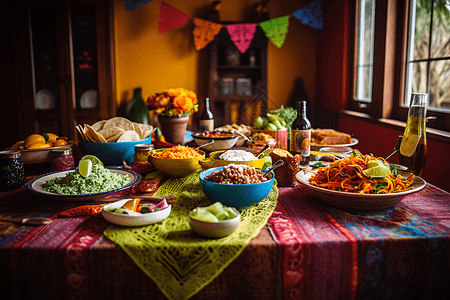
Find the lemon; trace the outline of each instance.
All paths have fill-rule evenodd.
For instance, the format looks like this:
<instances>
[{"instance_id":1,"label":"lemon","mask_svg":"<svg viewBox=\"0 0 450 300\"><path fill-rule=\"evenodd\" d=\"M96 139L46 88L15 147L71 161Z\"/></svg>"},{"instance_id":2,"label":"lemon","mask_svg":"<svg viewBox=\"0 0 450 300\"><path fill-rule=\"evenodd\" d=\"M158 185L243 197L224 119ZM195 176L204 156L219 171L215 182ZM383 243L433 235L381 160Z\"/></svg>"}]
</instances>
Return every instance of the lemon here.
<instances>
[{"instance_id":1,"label":"lemon","mask_svg":"<svg viewBox=\"0 0 450 300\"><path fill-rule=\"evenodd\" d=\"M416 134L411 134L411 133L403 137L402 140L400 147L400 152L403 156L410 157L414 154L418 145L420 140L420 136Z\"/></svg>"},{"instance_id":2,"label":"lemon","mask_svg":"<svg viewBox=\"0 0 450 300\"><path fill-rule=\"evenodd\" d=\"M375 178L382 178L388 175L389 175L390 171L389 167L380 164L380 165L369 168L362 171L363 173L366 177Z\"/></svg>"},{"instance_id":3,"label":"lemon","mask_svg":"<svg viewBox=\"0 0 450 300\"><path fill-rule=\"evenodd\" d=\"M40 134L30 134L24 141L24 147L27 148L31 145L36 143L45 144L46 142L46 141L45 137Z\"/></svg>"},{"instance_id":4,"label":"lemon","mask_svg":"<svg viewBox=\"0 0 450 300\"><path fill-rule=\"evenodd\" d=\"M81 176L86 177L88 177L91 173L92 169L92 165L93 165L91 160L89 159L85 160L80 160L78 167L78 170Z\"/></svg>"},{"instance_id":5,"label":"lemon","mask_svg":"<svg viewBox=\"0 0 450 300\"><path fill-rule=\"evenodd\" d=\"M101 164L99 165L104 166L103 162L97 157L93 155L86 155L82 157L80 161L85 160L89 160L93 163L91 164Z\"/></svg>"}]
</instances>

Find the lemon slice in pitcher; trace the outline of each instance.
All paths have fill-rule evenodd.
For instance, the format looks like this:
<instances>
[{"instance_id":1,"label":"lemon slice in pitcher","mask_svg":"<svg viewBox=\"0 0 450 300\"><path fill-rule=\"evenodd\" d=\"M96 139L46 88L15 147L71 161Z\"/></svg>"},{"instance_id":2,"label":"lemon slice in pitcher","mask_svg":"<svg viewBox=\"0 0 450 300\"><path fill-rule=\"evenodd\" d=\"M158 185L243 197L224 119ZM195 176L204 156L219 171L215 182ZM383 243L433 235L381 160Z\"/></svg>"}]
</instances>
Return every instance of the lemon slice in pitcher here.
<instances>
[{"instance_id":1,"label":"lemon slice in pitcher","mask_svg":"<svg viewBox=\"0 0 450 300\"><path fill-rule=\"evenodd\" d=\"M91 173L92 169L92 165L93 165L91 160L89 159L85 160L80 160L78 167L78 170L81 176L86 177L88 177Z\"/></svg>"},{"instance_id":2,"label":"lemon slice in pitcher","mask_svg":"<svg viewBox=\"0 0 450 300\"><path fill-rule=\"evenodd\" d=\"M420 137L419 135L413 134L409 134L403 137L402 142L400 146L400 152L403 156L410 157L414 154L419 143Z\"/></svg>"}]
</instances>

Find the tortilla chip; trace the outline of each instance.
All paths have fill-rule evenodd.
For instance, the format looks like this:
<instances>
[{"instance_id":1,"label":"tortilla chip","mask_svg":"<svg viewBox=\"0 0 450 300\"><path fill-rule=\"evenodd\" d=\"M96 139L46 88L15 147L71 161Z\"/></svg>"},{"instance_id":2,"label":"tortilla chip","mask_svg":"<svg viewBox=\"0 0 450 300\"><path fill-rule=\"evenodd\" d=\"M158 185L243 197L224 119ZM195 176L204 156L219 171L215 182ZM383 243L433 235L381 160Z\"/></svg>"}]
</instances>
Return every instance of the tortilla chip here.
<instances>
[{"instance_id":1,"label":"tortilla chip","mask_svg":"<svg viewBox=\"0 0 450 300\"><path fill-rule=\"evenodd\" d=\"M129 120L125 118L121 117L114 117L108 120L107 120L103 127L103 128L114 127L118 127L123 129L126 131L130 130L134 131L134 127L133 123Z\"/></svg>"},{"instance_id":2,"label":"tortilla chip","mask_svg":"<svg viewBox=\"0 0 450 300\"><path fill-rule=\"evenodd\" d=\"M134 127L134 129L139 135L142 140L143 138L143 132L142 128L139 123L133 123Z\"/></svg>"},{"instance_id":3,"label":"tortilla chip","mask_svg":"<svg viewBox=\"0 0 450 300\"><path fill-rule=\"evenodd\" d=\"M125 131L121 132L115 135L108 138L107 141L108 142L117 142L118 140L122 135Z\"/></svg>"},{"instance_id":4,"label":"tortilla chip","mask_svg":"<svg viewBox=\"0 0 450 300\"><path fill-rule=\"evenodd\" d=\"M120 136L125 130L118 127L107 127L109 128L104 128L98 132L108 141L109 141L110 138L116 135L118 135Z\"/></svg>"},{"instance_id":5,"label":"tortilla chip","mask_svg":"<svg viewBox=\"0 0 450 300\"><path fill-rule=\"evenodd\" d=\"M141 139L141 138L137 132L133 130L127 130L129 131L125 131L117 141L118 142L124 142L137 141Z\"/></svg>"},{"instance_id":6,"label":"tortilla chip","mask_svg":"<svg viewBox=\"0 0 450 300\"><path fill-rule=\"evenodd\" d=\"M89 124L85 124L84 126L86 133L87 137L91 139L92 141L97 142L102 142L106 143L107 142L105 138L100 134L97 133Z\"/></svg>"},{"instance_id":7,"label":"tortilla chip","mask_svg":"<svg viewBox=\"0 0 450 300\"><path fill-rule=\"evenodd\" d=\"M91 126L94 130L98 132L102 129L104 125L107 121L108 120L102 120L98 121L92 125Z\"/></svg>"}]
</instances>

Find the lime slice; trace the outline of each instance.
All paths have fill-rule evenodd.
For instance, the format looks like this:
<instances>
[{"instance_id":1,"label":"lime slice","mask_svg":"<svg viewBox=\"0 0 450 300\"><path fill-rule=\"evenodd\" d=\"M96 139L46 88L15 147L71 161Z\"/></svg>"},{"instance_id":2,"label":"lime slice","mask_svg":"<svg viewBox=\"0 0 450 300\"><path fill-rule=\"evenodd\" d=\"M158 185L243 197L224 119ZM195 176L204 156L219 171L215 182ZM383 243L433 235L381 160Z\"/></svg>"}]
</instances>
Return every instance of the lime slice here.
<instances>
[{"instance_id":1,"label":"lime slice","mask_svg":"<svg viewBox=\"0 0 450 300\"><path fill-rule=\"evenodd\" d=\"M403 156L410 157L414 154L419 143L420 137L419 135L413 134L409 133L411 134L406 135L403 136L402 141L400 147L400 152Z\"/></svg>"},{"instance_id":2,"label":"lime slice","mask_svg":"<svg viewBox=\"0 0 450 300\"><path fill-rule=\"evenodd\" d=\"M383 165L378 165L364 170L362 171L365 176L367 177L374 178L382 178L390 174L390 170L387 166Z\"/></svg>"},{"instance_id":3,"label":"lime slice","mask_svg":"<svg viewBox=\"0 0 450 300\"><path fill-rule=\"evenodd\" d=\"M92 165L93 165L91 160L89 159L85 160L80 160L78 167L78 168L80 175L84 177L88 177L91 173L92 169Z\"/></svg>"},{"instance_id":4,"label":"lime slice","mask_svg":"<svg viewBox=\"0 0 450 300\"><path fill-rule=\"evenodd\" d=\"M80 161L87 160L91 160L92 164L101 164L99 165L104 166L103 162L97 157L93 155L86 155L82 157Z\"/></svg>"}]
</instances>

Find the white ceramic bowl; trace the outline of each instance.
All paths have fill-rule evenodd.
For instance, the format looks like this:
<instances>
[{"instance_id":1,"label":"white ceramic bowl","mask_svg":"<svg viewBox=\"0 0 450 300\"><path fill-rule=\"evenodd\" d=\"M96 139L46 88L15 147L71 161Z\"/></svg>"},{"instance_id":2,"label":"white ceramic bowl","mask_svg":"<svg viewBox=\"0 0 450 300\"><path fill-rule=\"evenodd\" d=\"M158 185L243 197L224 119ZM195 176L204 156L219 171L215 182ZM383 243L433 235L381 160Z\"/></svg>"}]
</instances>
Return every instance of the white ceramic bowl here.
<instances>
[{"instance_id":1,"label":"white ceramic bowl","mask_svg":"<svg viewBox=\"0 0 450 300\"><path fill-rule=\"evenodd\" d=\"M123 206L129 199L124 199L105 205L102 209L102 214L105 219L110 222L119 225L131 227L138 226L142 226L147 225L158 222L163 220L169 216L171 212L171 205L164 209L150 213L142 214L138 216L134 216L114 213L112 212L106 211L106 209L119 208Z\"/></svg>"},{"instance_id":2,"label":"white ceramic bowl","mask_svg":"<svg viewBox=\"0 0 450 300\"><path fill-rule=\"evenodd\" d=\"M211 140L214 140L214 143L205 146L201 148L203 150L210 151L227 150L231 148L235 145L238 140L239 136L238 135L234 135L230 137L220 137L214 138L203 136L202 137L201 133L192 134L195 141L199 146L204 144Z\"/></svg>"},{"instance_id":3,"label":"white ceramic bowl","mask_svg":"<svg viewBox=\"0 0 450 300\"><path fill-rule=\"evenodd\" d=\"M239 213L238 216L232 219L220 221L216 223L206 222L201 221L193 219L189 216L189 223L192 231L199 235L203 237L210 238L221 238L229 235L236 230L240 223L241 218Z\"/></svg>"}]
</instances>

